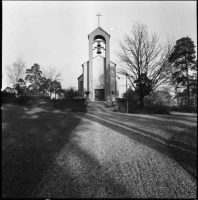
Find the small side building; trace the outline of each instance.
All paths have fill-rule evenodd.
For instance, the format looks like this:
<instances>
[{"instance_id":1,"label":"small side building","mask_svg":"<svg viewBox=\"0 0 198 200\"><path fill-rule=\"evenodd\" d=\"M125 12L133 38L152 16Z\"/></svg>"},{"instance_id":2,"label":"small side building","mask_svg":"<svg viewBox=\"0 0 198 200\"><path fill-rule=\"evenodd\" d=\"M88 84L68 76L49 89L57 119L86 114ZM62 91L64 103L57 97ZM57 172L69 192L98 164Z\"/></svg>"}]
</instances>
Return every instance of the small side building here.
<instances>
[{"instance_id":1,"label":"small side building","mask_svg":"<svg viewBox=\"0 0 198 200\"><path fill-rule=\"evenodd\" d=\"M78 92L81 97L83 97L83 74L79 76L78 79Z\"/></svg>"}]
</instances>

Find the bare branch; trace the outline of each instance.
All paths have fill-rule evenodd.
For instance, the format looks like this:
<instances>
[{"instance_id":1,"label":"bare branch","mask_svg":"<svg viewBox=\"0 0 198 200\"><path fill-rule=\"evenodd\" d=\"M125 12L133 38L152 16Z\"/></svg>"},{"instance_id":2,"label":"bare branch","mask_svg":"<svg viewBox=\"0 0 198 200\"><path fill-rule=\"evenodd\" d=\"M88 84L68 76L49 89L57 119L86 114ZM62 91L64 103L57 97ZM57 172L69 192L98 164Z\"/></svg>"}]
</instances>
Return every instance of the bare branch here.
<instances>
[{"instance_id":1,"label":"bare branch","mask_svg":"<svg viewBox=\"0 0 198 200\"><path fill-rule=\"evenodd\" d=\"M139 91L140 95L145 95L149 94L148 90L154 90L168 80L171 68L168 62L168 58L171 52L173 47L173 43L171 39L167 40L166 45L161 45L159 42L159 36L155 33L149 35L146 25L136 21L130 34L130 35L125 34L122 41L118 42L119 46L119 50L116 54L119 60L121 69L120 70L120 74L129 74L131 84L136 88L138 86L142 91ZM141 82L141 78L142 74L145 74L149 84L146 86ZM136 79L136 86L133 84ZM142 87L147 87L143 91Z\"/></svg>"},{"instance_id":2,"label":"bare branch","mask_svg":"<svg viewBox=\"0 0 198 200\"><path fill-rule=\"evenodd\" d=\"M55 67L49 67L48 70L44 69L45 68L42 69L43 75L46 79L51 79L51 81L61 81L62 77L61 79L61 75L59 71L58 73Z\"/></svg>"},{"instance_id":3,"label":"bare branch","mask_svg":"<svg viewBox=\"0 0 198 200\"><path fill-rule=\"evenodd\" d=\"M15 84L16 84L16 83L20 77L21 79L25 73L25 67L26 69L25 63L22 58L21 55L12 65L11 67L10 65L6 67L6 73L8 77L10 83Z\"/></svg>"}]
</instances>

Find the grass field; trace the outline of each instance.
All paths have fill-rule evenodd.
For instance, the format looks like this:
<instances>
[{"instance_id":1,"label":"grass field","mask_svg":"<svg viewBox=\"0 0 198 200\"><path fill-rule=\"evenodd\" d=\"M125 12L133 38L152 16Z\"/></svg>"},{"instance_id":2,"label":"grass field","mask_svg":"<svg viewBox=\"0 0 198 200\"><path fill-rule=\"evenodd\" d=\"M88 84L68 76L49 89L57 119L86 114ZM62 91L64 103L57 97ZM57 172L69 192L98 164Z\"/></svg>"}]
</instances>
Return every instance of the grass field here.
<instances>
[{"instance_id":1,"label":"grass field","mask_svg":"<svg viewBox=\"0 0 198 200\"><path fill-rule=\"evenodd\" d=\"M20 198L35 197L33 191L37 185L42 179L45 173L54 159L63 147L68 141L76 127L78 126L84 114L86 113L82 112L80 116L76 113L69 110L65 110L55 109L46 105L35 107L31 107L8 104L4 104L2 107L2 184L2 198ZM192 151L196 152L197 144L197 139L196 128L191 122L195 123L196 115L189 115L189 117L181 117L177 113L177 121L174 123L178 123L178 119L185 120L187 123L189 119L189 125L185 125L185 133L176 134L168 140L172 152L178 162L195 176L196 176L196 154L187 153L183 154L174 147L178 143L188 147ZM173 125L174 116L163 115L163 124L167 119L167 127L170 126L170 120ZM146 118L136 114L133 119L138 122L146 120ZM188 134L188 131L194 134ZM154 123L158 122L152 121Z\"/></svg>"},{"instance_id":2,"label":"grass field","mask_svg":"<svg viewBox=\"0 0 198 200\"><path fill-rule=\"evenodd\" d=\"M2 187L2 197L16 198L31 197L31 192L40 181L44 173L45 173L57 152L66 144L74 129L80 121L80 118L76 116L75 112L58 110L47 107L36 107L34 108L16 105L4 104L2 107L2 179L3 186Z\"/></svg>"}]
</instances>

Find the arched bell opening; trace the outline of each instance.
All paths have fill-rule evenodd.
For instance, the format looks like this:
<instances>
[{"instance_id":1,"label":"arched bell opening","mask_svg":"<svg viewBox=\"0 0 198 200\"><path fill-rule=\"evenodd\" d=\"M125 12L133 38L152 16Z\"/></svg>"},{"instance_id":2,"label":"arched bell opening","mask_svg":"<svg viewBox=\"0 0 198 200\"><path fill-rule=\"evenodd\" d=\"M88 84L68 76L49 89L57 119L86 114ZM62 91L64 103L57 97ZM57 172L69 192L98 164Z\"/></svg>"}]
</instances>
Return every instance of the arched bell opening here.
<instances>
[{"instance_id":1,"label":"arched bell opening","mask_svg":"<svg viewBox=\"0 0 198 200\"><path fill-rule=\"evenodd\" d=\"M96 35L93 40L93 57L100 55L104 57L105 57L106 43L106 41L104 37L100 35Z\"/></svg>"},{"instance_id":2,"label":"arched bell opening","mask_svg":"<svg viewBox=\"0 0 198 200\"><path fill-rule=\"evenodd\" d=\"M94 40L94 41L98 39L103 40L106 44L106 42L105 38L101 35L96 35L93 40Z\"/></svg>"}]
</instances>

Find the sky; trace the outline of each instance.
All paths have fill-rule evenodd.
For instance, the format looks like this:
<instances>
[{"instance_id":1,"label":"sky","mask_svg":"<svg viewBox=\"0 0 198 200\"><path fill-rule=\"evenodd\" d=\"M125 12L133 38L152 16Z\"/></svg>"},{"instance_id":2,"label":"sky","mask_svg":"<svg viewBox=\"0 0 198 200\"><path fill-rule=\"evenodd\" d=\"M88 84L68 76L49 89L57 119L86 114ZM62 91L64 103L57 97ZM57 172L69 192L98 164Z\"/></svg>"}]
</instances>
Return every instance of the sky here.
<instances>
[{"instance_id":1,"label":"sky","mask_svg":"<svg viewBox=\"0 0 198 200\"><path fill-rule=\"evenodd\" d=\"M6 66L11 65L18 57L22 56L27 68L31 68L35 63L46 69L53 67L61 72L62 79L61 83L63 88L75 87L77 90L77 79L82 73L82 64L88 61L88 35L98 27L98 19L97 14L101 13L100 22L100 27L110 34L110 60L117 64L118 60L115 53L118 49L118 40L122 39L125 33L130 33L134 22L138 20L147 25L150 33L155 32L160 36L160 40L164 42L168 36L174 36L176 40L186 36L191 37L195 44L197 44L196 9L196 1L128 1L33 1L3 1L3 18L2 23L3 27L2 34L2 89L9 85L5 70ZM121 77L119 89L123 91L125 82L124 77ZM119 64L116 68L119 69Z\"/></svg>"}]
</instances>

